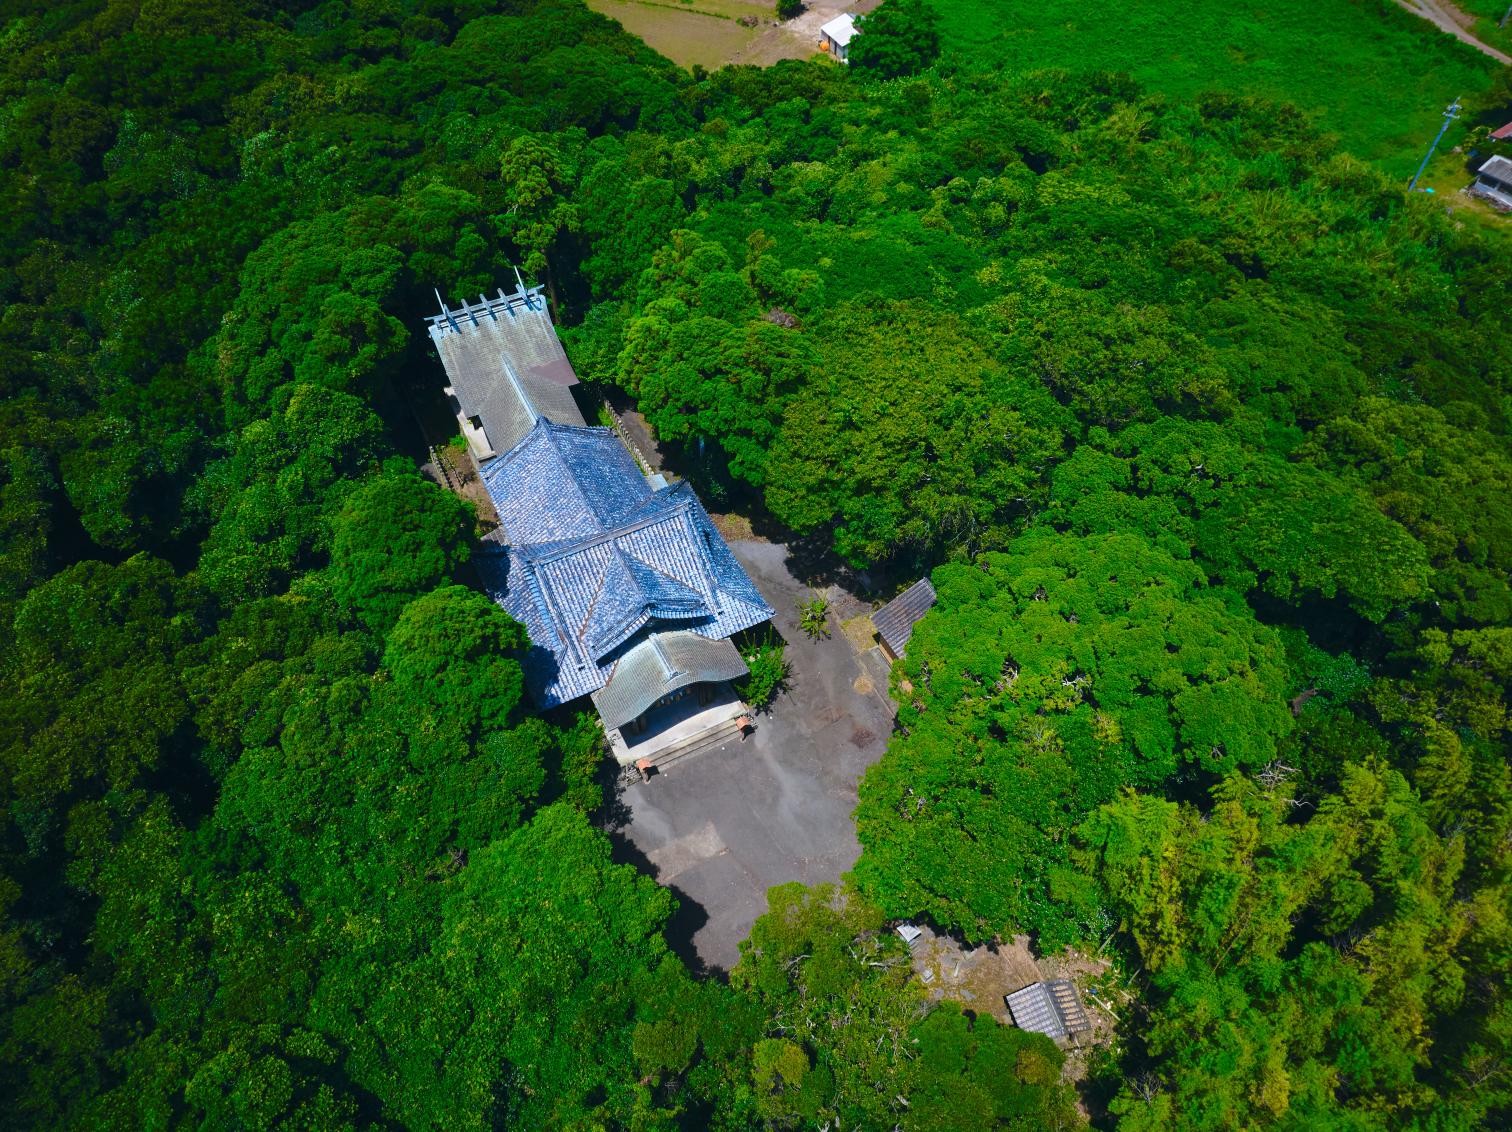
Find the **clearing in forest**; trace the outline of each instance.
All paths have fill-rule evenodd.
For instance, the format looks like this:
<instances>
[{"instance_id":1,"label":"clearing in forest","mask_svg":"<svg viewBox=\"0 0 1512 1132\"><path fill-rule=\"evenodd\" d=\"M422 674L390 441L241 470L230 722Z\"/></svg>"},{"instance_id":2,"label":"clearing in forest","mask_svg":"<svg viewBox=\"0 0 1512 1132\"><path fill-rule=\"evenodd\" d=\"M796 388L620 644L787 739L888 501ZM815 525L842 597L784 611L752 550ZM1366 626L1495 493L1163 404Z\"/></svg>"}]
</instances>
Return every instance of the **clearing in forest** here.
<instances>
[{"instance_id":1,"label":"clearing in forest","mask_svg":"<svg viewBox=\"0 0 1512 1132\"><path fill-rule=\"evenodd\" d=\"M876 7L880 0L845 3L833 0L808 5L798 17L785 23L776 21L774 0L586 0L588 7L619 22L630 33L638 36L656 51L683 67L698 65L712 70L727 64L769 65L783 59L800 59L819 54L819 26L843 12L863 13Z\"/></svg>"}]
</instances>

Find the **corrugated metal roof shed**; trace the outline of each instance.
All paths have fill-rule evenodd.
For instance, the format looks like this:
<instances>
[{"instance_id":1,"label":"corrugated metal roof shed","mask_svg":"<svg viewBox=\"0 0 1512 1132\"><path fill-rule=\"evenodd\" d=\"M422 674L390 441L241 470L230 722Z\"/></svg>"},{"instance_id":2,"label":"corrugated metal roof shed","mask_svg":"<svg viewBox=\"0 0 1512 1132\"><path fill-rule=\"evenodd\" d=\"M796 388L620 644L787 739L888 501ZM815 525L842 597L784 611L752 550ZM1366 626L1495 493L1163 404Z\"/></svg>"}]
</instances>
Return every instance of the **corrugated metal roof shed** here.
<instances>
[{"instance_id":1,"label":"corrugated metal roof shed","mask_svg":"<svg viewBox=\"0 0 1512 1132\"><path fill-rule=\"evenodd\" d=\"M1090 1032L1091 1026L1077 995L1073 984L1065 980L1056 980L1035 983L1004 997L1014 1025L1025 1030L1041 1033L1059 1041L1070 1034Z\"/></svg>"},{"instance_id":2,"label":"corrugated metal roof shed","mask_svg":"<svg viewBox=\"0 0 1512 1132\"><path fill-rule=\"evenodd\" d=\"M1512 184L1512 161L1500 155L1494 155L1479 168L1477 177L1489 177L1505 184Z\"/></svg>"},{"instance_id":3,"label":"corrugated metal roof shed","mask_svg":"<svg viewBox=\"0 0 1512 1132\"><path fill-rule=\"evenodd\" d=\"M1504 140L1512 138L1512 122L1510 122L1491 133L1491 138L1498 140Z\"/></svg>"},{"instance_id":4,"label":"corrugated metal roof shed","mask_svg":"<svg viewBox=\"0 0 1512 1132\"><path fill-rule=\"evenodd\" d=\"M665 696L692 684L735 679L749 671L735 646L728 639L711 640L690 631L652 632L624 652L611 668L607 683L592 696L605 728L617 728L633 720Z\"/></svg>"},{"instance_id":5,"label":"corrugated metal roof shed","mask_svg":"<svg viewBox=\"0 0 1512 1132\"><path fill-rule=\"evenodd\" d=\"M936 600L936 593L929 579L925 578L919 581L872 615L872 623L887 649L895 658L902 656L915 626L932 607Z\"/></svg>"}]
</instances>

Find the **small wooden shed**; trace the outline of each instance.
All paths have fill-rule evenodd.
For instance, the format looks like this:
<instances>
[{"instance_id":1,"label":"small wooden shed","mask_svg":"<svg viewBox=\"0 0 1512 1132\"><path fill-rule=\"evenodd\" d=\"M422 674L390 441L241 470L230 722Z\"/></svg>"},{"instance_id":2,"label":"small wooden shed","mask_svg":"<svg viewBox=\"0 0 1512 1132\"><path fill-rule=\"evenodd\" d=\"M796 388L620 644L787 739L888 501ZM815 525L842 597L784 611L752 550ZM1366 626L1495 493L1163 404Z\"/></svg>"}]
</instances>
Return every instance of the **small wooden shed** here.
<instances>
[{"instance_id":1,"label":"small wooden shed","mask_svg":"<svg viewBox=\"0 0 1512 1132\"><path fill-rule=\"evenodd\" d=\"M848 48L858 30L852 15L845 13L826 23L820 28L820 48L842 63L848 62Z\"/></svg>"},{"instance_id":2,"label":"small wooden shed","mask_svg":"<svg viewBox=\"0 0 1512 1132\"><path fill-rule=\"evenodd\" d=\"M871 616L883 653L893 662L901 658L915 626L935 604L936 593L929 579L925 578L916 583Z\"/></svg>"},{"instance_id":3,"label":"small wooden shed","mask_svg":"<svg viewBox=\"0 0 1512 1132\"><path fill-rule=\"evenodd\" d=\"M1498 155L1490 158L1482 165L1477 173L1475 182L1466 190L1469 194L1485 200L1499 211L1512 211L1512 160Z\"/></svg>"},{"instance_id":4,"label":"small wooden shed","mask_svg":"<svg viewBox=\"0 0 1512 1132\"><path fill-rule=\"evenodd\" d=\"M1055 980L1034 983L1005 997L1005 1001L1014 1024L1020 1029L1041 1033L1056 1040L1062 1040L1071 1035L1090 1032L1092 1027L1078 996L1074 984L1066 980Z\"/></svg>"}]
</instances>

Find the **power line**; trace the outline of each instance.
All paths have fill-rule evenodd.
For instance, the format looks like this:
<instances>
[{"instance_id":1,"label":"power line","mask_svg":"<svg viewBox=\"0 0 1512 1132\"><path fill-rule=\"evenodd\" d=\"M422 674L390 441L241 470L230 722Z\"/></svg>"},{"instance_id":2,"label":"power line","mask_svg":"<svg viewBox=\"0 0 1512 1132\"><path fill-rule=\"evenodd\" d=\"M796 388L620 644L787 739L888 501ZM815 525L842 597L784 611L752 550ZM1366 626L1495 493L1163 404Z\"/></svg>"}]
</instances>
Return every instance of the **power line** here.
<instances>
[{"instance_id":1,"label":"power line","mask_svg":"<svg viewBox=\"0 0 1512 1132\"><path fill-rule=\"evenodd\" d=\"M1416 173L1409 184L1408 193L1414 192L1418 182L1429 163L1441 139L1449 127L1458 117L1461 105L1457 97L1452 104L1443 112L1444 121Z\"/></svg>"}]
</instances>

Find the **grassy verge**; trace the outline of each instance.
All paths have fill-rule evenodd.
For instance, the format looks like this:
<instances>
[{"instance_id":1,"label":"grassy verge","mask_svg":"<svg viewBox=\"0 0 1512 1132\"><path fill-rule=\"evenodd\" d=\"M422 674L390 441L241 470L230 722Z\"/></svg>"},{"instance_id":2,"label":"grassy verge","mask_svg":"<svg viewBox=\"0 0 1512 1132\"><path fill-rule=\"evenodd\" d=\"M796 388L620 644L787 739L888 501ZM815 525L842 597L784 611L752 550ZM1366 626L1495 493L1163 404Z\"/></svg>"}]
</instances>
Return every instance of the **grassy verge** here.
<instances>
[{"instance_id":1,"label":"grassy verge","mask_svg":"<svg viewBox=\"0 0 1512 1132\"><path fill-rule=\"evenodd\" d=\"M1348 148L1394 175L1409 176L1437 125L1442 106L1456 96L1473 97L1487 89L1497 64L1385 0L1267 0L1238 4L1217 0L1129 0L1117 6L1091 6L1080 0L1042 0L1032 6L1015 0L957 0L939 5L946 44L980 62L1000 63L1015 70L1049 67L1127 71L1151 90L1181 98L1212 87L1289 101L1314 113L1324 128L1339 134Z\"/></svg>"},{"instance_id":2,"label":"grassy verge","mask_svg":"<svg viewBox=\"0 0 1512 1132\"><path fill-rule=\"evenodd\" d=\"M1508 10L1508 0L1456 0L1462 10L1476 18L1476 23L1470 30L1481 42L1512 55L1512 19L1508 19L1507 27L1498 27L1499 22Z\"/></svg>"},{"instance_id":3,"label":"grassy verge","mask_svg":"<svg viewBox=\"0 0 1512 1132\"><path fill-rule=\"evenodd\" d=\"M1440 152L1430 164L1419 184L1421 188L1432 188L1435 199L1452 212L1455 222L1477 231L1500 248L1504 255L1512 255L1512 214L1497 213L1487 202L1466 195L1462 191L1473 179L1469 161L1464 154Z\"/></svg>"}]
</instances>

